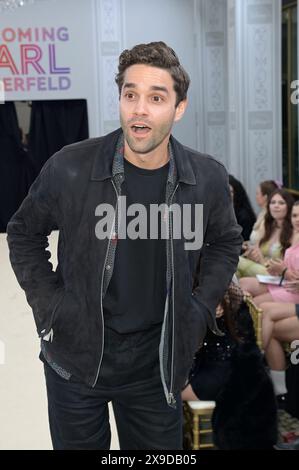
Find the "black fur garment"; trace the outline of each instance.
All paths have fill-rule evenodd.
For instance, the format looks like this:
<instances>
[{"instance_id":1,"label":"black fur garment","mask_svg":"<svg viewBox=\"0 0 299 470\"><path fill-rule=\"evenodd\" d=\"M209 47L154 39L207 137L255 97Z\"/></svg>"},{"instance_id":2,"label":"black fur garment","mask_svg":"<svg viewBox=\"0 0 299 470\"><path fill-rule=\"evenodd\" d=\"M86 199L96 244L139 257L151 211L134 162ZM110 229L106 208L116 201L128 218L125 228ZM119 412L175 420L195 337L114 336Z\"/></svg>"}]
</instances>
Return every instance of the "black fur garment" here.
<instances>
[{"instance_id":1,"label":"black fur garment","mask_svg":"<svg viewBox=\"0 0 299 470\"><path fill-rule=\"evenodd\" d=\"M214 442L217 448L225 450L250 449L271 449L277 440L277 408L271 380L264 365L261 353L255 344L251 342L240 343L234 350L231 360L231 369L225 385L217 398L212 421L214 433Z\"/></svg>"}]
</instances>

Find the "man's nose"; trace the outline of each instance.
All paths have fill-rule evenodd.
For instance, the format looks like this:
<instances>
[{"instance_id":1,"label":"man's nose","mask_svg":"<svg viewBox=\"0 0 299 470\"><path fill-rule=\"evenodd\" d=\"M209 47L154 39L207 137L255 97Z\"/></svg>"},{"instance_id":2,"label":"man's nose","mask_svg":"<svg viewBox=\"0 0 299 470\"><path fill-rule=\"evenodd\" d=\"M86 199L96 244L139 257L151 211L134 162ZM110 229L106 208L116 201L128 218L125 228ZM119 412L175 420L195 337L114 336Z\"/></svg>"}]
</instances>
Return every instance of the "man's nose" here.
<instances>
[{"instance_id":1,"label":"man's nose","mask_svg":"<svg viewBox=\"0 0 299 470\"><path fill-rule=\"evenodd\" d=\"M148 114L148 110L147 105L145 98L141 97L139 97L139 98L135 103L134 109L133 110L134 114L139 115L146 115Z\"/></svg>"}]
</instances>

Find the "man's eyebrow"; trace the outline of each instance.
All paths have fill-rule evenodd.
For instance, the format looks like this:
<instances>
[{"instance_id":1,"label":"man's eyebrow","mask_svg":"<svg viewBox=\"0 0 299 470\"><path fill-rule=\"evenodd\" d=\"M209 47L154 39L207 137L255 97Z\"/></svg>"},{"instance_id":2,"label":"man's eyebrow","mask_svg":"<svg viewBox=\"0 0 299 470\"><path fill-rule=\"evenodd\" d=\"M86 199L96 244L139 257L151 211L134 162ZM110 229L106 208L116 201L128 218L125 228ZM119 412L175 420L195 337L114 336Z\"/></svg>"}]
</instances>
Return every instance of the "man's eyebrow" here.
<instances>
[{"instance_id":1,"label":"man's eyebrow","mask_svg":"<svg viewBox=\"0 0 299 470\"><path fill-rule=\"evenodd\" d=\"M167 94L169 93L167 88L162 86L151 86L151 88L150 86L151 90L155 91L159 91L163 92Z\"/></svg>"},{"instance_id":2,"label":"man's eyebrow","mask_svg":"<svg viewBox=\"0 0 299 470\"><path fill-rule=\"evenodd\" d=\"M125 83L123 87L124 88L136 88L137 86L136 84L132 83Z\"/></svg>"},{"instance_id":3,"label":"man's eyebrow","mask_svg":"<svg viewBox=\"0 0 299 470\"><path fill-rule=\"evenodd\" d=\"M150 87L150 90L156 91L160 91L165 93L168 94L169 94L168 89L166 87L162 86L154 86L154 85ZM125 83L123 87L124 89L129 88L137 88L137 84L133 83Z\"/></svg>"}]
</instances>

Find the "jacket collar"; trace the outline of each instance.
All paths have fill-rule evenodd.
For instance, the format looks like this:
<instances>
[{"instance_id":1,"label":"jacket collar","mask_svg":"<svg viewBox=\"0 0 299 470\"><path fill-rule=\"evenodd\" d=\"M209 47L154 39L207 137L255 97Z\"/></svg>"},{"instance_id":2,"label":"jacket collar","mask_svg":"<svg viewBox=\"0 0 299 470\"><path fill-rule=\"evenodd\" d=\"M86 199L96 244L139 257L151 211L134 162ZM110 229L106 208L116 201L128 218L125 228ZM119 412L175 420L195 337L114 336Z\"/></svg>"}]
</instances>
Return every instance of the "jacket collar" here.
<instances>
[{"instance_id":1,"label":"jacket collar","mask_svg":"<svg viewBox=\"0 0 299 470\"><path fill-rule=\"evenodd\" d=\"M122 132L122 129L117 129L117 130L105 136L101 139L101 143L95 156L93 163L90 180L95 181L102 181L112 177L112 170L113 158L115 154L117 143Z\"/></svg>"},{"instance_id":2,"label":"jacket collar","mask_svg":"<svg viewBox=\"0 0 299 470\"><path fill-rule=\"evenodd\" d=\"M176 166L178 175L178 181L187 184L192 185L196 185L197 183L193 168L190 161L190 157L186 148L181 144L172 136L170 138L170 142L172 146Z\"/></svg>"},{"instance_id":3,"label":"jacket collar","mask_svg":"<svg viewBox=\"0 0 299 470\"><path fill-rule=\"evenodd\" d=\"M103 137L99 150L94 159L91 174L91 181L102 181L112 177L115 172L115 164L118 162L117 168L121 171L121 166L119 157L122 152L123 155L123 140L121 139L122 133L122 129L120 128L115 131ZM190 158L184 146L179 143L172 135L170 139L171 153L174 158L175 167L177 172L177 180L186 184L192 185L196 185L196 178L192 166L190 162Z\"/></svg>"}]
</instances>

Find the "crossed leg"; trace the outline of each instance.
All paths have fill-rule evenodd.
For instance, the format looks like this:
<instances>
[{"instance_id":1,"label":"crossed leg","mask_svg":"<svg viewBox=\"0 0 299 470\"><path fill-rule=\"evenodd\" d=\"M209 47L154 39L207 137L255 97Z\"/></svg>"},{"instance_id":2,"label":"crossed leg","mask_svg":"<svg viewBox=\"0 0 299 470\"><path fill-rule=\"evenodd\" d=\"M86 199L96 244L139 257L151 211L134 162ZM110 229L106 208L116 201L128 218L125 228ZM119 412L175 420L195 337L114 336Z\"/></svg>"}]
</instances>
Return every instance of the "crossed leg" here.
<instances>
[{"instance_id":1,"label":"crossed leg","mask_svg":"<svg viewBox=\"0 0 299 470\"><path fill-rule=\"evenodd\" d=\"M286 367L285 354L282 342L291 342L294 340L299 339L299 321L296 315L295 308L295 304L289 303L283 303L267 302L260 305L261 309L263 310L262 327L263 346L269 367L273 370L285 370Z\"/></svg>"}]
</instances>

